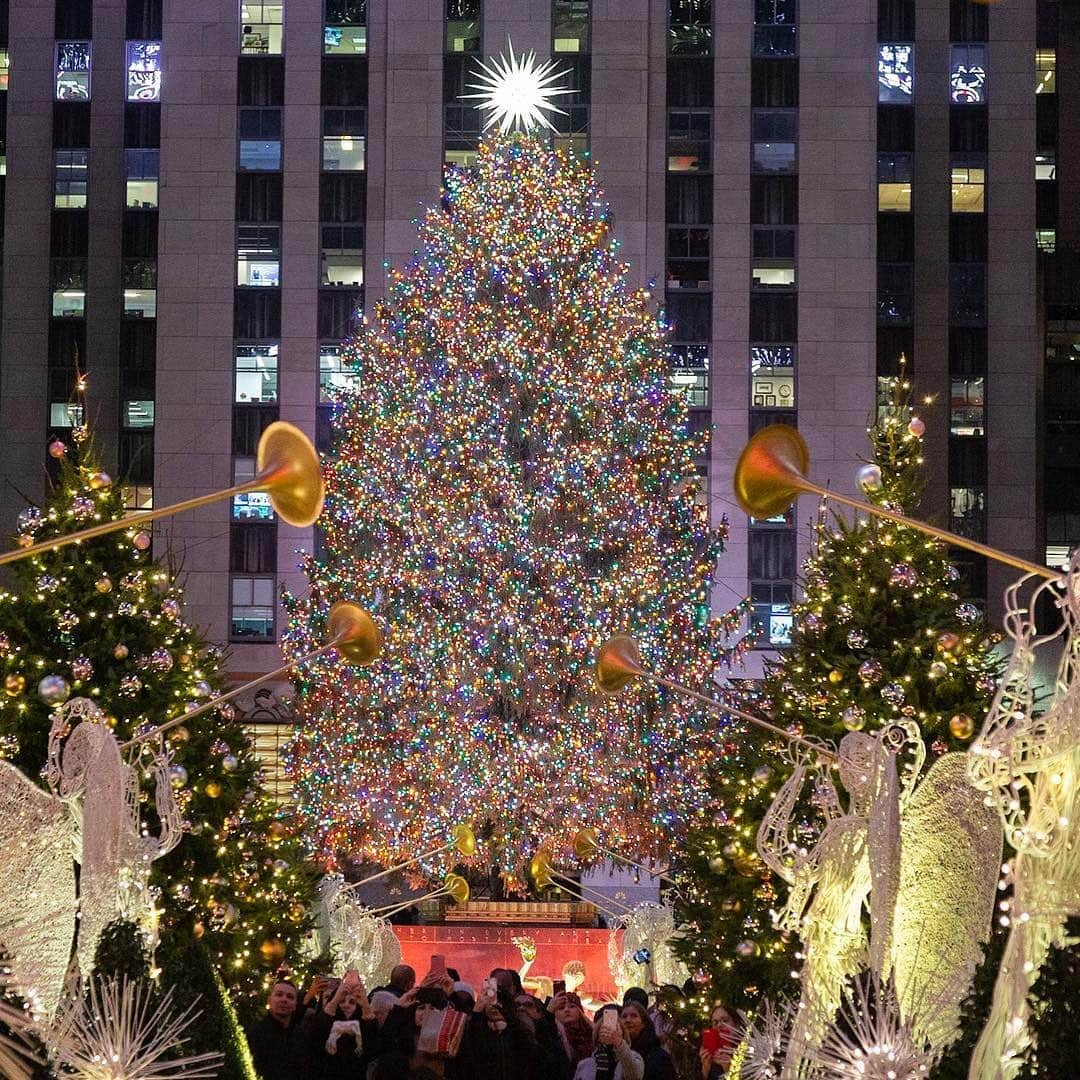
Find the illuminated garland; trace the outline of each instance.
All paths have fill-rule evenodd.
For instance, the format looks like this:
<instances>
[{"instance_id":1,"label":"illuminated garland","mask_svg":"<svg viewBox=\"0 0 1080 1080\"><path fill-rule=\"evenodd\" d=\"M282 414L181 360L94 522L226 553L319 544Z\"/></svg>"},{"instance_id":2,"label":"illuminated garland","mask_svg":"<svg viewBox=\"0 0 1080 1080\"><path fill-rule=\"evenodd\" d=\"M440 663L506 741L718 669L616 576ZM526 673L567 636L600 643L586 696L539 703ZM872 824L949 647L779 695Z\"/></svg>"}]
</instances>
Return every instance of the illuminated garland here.
<instances>
[{"instance_id":1,"label":"illuminated garland","mask_svg":"<svg viewBox=\"0 0 1080 1080\"><path fill-rule=\"evenodd\" d=\"M541 842L565 856L576 828L593 824L605 844L639 856L658 851L661 833L702 800L701 767L716 754L715 724L687 703L645 688L607 700L592 687L592 658L602 640L619 631L636 635L652 667L700 687L729 657L727 641L747 607L719 619L710 612L710 585L722 541L700 504L693 460L703 447L687 430L686 402L671 390L666 326L652 314L649 292L629 287L592 169L522 135L485 140L474 174L456 174L420 226L421 249L403 271L390 273L389 299L343 352L358 378L335 412L336 459L327 467L326 561L308 561L311 599L285 598L290 617L284 648L294 656L324 640L326 610L337 598L355 598L376 612L387 632L386 660L369 671L342 671L331 661L318 661L298 680L301 729L287 757L299 804L326 855L346 849L383 861L439 846L457 821L472 821L509 882L520 882L523 864Z\"/></svg>"}]
</instances>

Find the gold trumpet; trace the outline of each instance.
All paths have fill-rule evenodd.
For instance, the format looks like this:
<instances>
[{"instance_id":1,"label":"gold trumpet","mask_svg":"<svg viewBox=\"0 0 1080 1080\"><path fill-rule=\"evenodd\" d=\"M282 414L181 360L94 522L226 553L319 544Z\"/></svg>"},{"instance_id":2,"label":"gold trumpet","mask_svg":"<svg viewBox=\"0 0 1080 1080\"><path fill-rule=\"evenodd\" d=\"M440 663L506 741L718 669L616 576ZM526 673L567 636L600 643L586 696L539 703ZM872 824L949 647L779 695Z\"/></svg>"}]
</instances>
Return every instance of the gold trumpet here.
<instances>
[{"instance_id":1,"label":"gold trumpet","mask_svg":"<svg viewBox=\"0 0 1080 1080\"><path fill-rule=\"evenodd\" d=\"M617 635L605 642L598 651L595 667L595 679L601 691L608 694L616 694L636 678L641 678L696 700L712 711L739 718L788 741L803 745L821 757L836 761L835 753L813 742L779 727L762 718L735 708L729 707L714 699L650 672L644 665L635 639L626 635Z\"/></svg>"},{"instance_id":2,"label":"gold trumpet","mask_svg":"<svg viewBox=\"0 0 1080 1080\"><path fill-rule=\"evenodd\" d=\"M455 848L461 856L468 858L476 853L476 839L473 829L468 824L458 824L453 827L450 841L439 847L392 866L359 881L344 886L345 889L355 889L431 857Z\"/></svg>"},{"instance_id":3,"label":"gold trumpet","mask_svg":"<svg viewBox=\"0 0 1080 1080\"><path fill-rule=\"evenodd\" d=\"M619 908L624 915L633 909L615 899L590 888L555 870L552 865L550 852L542 848L536 851L529 863L529 873L537 887L542 889L553 885L584 902L592 903L610 918L619 918ZM586 893L592 894L587 898Z\"/></svg>"},{"instance_id":4,"label":"gold trumpet","mask_svg":"<svg viewBox=\"0 0 1080 1080\"><path fill-rule=\"evenodd\" d=\"M259 686L282 677L293 669L334 649L350 664L359 667L368 666L380 655L383 643L382 631L367 611L351 601L339 601L330 608L327 624L329 639L326 644L256 679L241 685L217 697L209 699L201 705L123 743L119 749L124 749L156 737L172 728L219 706Z\"/></svg>"},{"instance_id":5,"label":"gold trumpet","mask_svg":"<svg viewBox=\"0 0 1080 1080\"><path fill-rule=\"evenodd\" d=\"M1060 572L907 516L846 495L836 493L812 482L806 476L809 466L809 455L805 441L795 428L780 423L763 428L748 441L737 462L734 480L735 496L741 508L752 517L764 519L783 514L800 493L812 493L895 523L913 528L951 545L966 549L1024 572L1055 581L1061 576Z\"/></svg>"},{"instance_id":6,"label":"gold trumpet","mask_svg":"<svg viewBox=\"0 0 1080 1080\"><path fill-rule=\"evenodd\" d=\"M324 486L318 456L311 442L301 430L287 422L277 421L266 428L259 441L256 463L256 476L250 481L213 493L189 499L163 507L141 512L0 554L0 566L64 546L96 538L114 531L138 527L159 518L200 507L225 498L252 491L266 491L278 516L288 524L300 527L311 525L321 513L324 497Z\"/></svg>"},{"instance_id":7,"label":"gold trumpet","mask_svg":"<svg viewBox=\"0 0 1080 1080\"><path fill-rule=\"evenodd\" d=\"M445 878L442 886L421 896L408 899L402 902L387 906L382 908L368 909L365 914L388 918L395 913L425 900L446 896L450 897L456 905L462 905L468 902L470 894L470 888L466 879L458 874L448 873Z\"/></svg>"},{"instance_id":8,"label":"gold trumpet","mask_svg":"<svg viewBox=\"0 0 1080 1080\"><path fill-rule=\"evenodd\" d=\"M600 844L595 830L590 827L586 827L579 830L575 835L572 846L575 855L580 861L585 862L592 858L598 852L614 861L634 868L646 874L651 878L656 878L674 884L674 879L660 871L651 868L628 858Z\"/></svg>"}]
</instances>

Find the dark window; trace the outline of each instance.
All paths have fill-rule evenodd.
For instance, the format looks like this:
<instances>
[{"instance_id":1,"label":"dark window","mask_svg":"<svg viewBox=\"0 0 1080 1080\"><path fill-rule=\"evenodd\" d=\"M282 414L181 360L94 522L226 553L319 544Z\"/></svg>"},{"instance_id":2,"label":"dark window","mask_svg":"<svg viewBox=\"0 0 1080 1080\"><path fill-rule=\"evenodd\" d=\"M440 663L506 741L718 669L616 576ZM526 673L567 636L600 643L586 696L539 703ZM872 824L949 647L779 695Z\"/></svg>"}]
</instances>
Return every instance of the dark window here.
<instances>
[{"instance_id":1,"label":"dark window","mask_svg":"<svg viewBox=\"0 0 1080 1080\"><path fill-rule=\"evenodd\" d=\"M984 42L988 40L988 7L982 3L974 3L969 0L950 0L950 41L955 42Z\"/></svg>"},{"instance_id":2,"label":"dark window","mask_svg":"<svg viewBox=\"0 0 1080 1080\"><path fill-rule=\"evenodd\" d=\"M692 175L669 175L666 188L666 219L669 224L694 225L711 223L713 214L711 177Z\"/></svg>"},{"instance_id":3,"label":"dark window","mask_svg":"<svg viewBox=\"0 0 1080 1080\"><path fill-rule=\"evenodd\" d=\"M233 427L232 452L235 457L251 457L256 454L259 440L264 430L272 423L278 419L279 411L276 405L246 405L233 408Z\"/></svg>"},{"instance_id":4,"label":"dark window","mask_svg":"<svg viewBox=\"0 0 1080 1080\"><path fill-rule=\"evenodd\" d=\"M891 105L879 105L877 110L878 124L878 151L887 152L911 153L915 150L914 119L914 111L907 106Z\"/></svg>"},{"instance_id":5,"label":"dark window","mask_svg":"<svg viewBox=\"0 0 1080 1080\"><path fill-rule=\"evenodd\" d=\"M798 107L798 96L799 74L798 61L793 59L752 59L751 64L751 103L753 107L786 108Z\"/></svg>"},{"instance_id":6,"label":"dark window","mask_svg":"<svg viewBox=\"0 0 1080 1080\"><path fill-rule=\"evenodd\" d=\"M1038 150L1053 151L1056 147L1058 140L1059 112L1058 103L1058 95L1054 93L1041 93L1036 95L1036 146Z\"/></svg>"},{"instance_id":7,"label":"dark window","mask_svg":"<svg viewBox=\"0 0 1080 1080\"><path fill-rule=\"evenodd\" d=\"M788 529L774 529L754 528L749 531L749 576L756 579L775 580L793 579L796 569L796 554L795 533Z\"/></svg>"},{"instance_id":8,"label":"dark window","mask_svg":"<svg viewBox=\"0 0 1080 1080\"><path fill-rule=\"evenodd\" d=\"M122 255L127 258L156 258L158 247L158 214L138 211L124 213L122 233Z\"/></svg>"},{"instance_id":9,"label":"dark window","mask_svg":"<svg viewBox=\"0 0 1080 1080\"><path fill-rule=\"evenodd\" d=\"M883 42L910 41L915 40L915 0L878 0L878 41Z\"/></svg>"},{"instance_id":10,"label":"dark window","mask_svg":"<svg viewBox=\"0 0 1080 1080\"><path fill-rule=\"evenodd\" d=\"M950 486L959 487L985 487L987 474L987 445L984 439L960 437L953 437L949 439L948 472Z\"/></svg>"},{"instance_id":11,"label":"dark window","mask_svg":"<svg viewBox=\"0 0 1080 1080\"><path fill-rule=\"evenodd\" d=\"M785 424L796 428L795 409L772 409L755 407L751 409L749 416L749 434L753 435L764 428L776 424Z\"/></svg>"},{"instance_id":12,"label":"dark window","mask_svg":"<svg viewBox=\"0 0 1080 1080\"><path fill-rule=\"evenodd\" d=\"M796 224L798 219L798 180L794 177L766 176L752 176L750 180L751 188L751 220L753 224Z\"/></svg>"},{"instance_id":13,"label":"dark window","mask_svg":"<svg viewBox=\"0 0 1080 1080\"><path fill-rule=\"evenodd\" d=\"M1056 180L1038 180L1036 184L1036 223L1038 228L1055 228L1057 224L1059 199L1058 184Z\"/></svg>"},{"instance_id":14,"label":"dark window","mask_svg":"<svg viewBox=\"0 0 1080 1080\"><path fill-rule=\"evenodd\" d=\"M280 139L282 128L282 112L280 108L245 108L238 111L238 134L241 139Z\"/></svg>"},{"instance_id":15,"label":"dark window","mask_svg":"<svg viewBox=\"0 0 1080 1080\"><path fill-rule=\"evenodd\" d=\"M914 262L914 223L911 215L886 213L878 215L877 244L877 261L887 263Z\"/></svg>"},{"instance_id":16,"label":"dark window","mask_svg":"<svg viewBox=\"0 0 1080 1080\"><path fill-rule=\"evenodd\" d=\"M347 173L325 173L320 176L320 221L346 224L364 223L366 216L366 178L363 173L355 172Z\"/></svg>"},{"instance_id":17,"label":"dark window","mask_svg":"<svg viewBox=\"0 0 1080 1080\"><path fill-rule=\"evenodd\" d=\"M162 38L162 0L127 0L126 19L126 38L130 40L158 40Z\"/></svg>"},{"instance_id":18,"label":"dark window","mask_svg":"<svg viewBox=\"0 0 1080 1080\"><path fill-rule=\"evenodd\" d=\"M48 363L50 368L73 368L76 356L81 359L86 357L85 321L80 319L52 319L49 324L48 343ZM52 396L51 400L67 400L68 393L60 397Z\"/></svg>"},{"instance_id":19,"label":"dark window","mask_svg":"<svg viewBox=\"0 0 1080 1080\"><path fill-rule=\"evenodd\" d=\"M325 106L363 106L367 104L368 92L367 62L355 59L325 58L322 62L321 102Z\"/></svg>"},{"instance_id":20,"label":"dark window","mask_svg":"<svg viewBox=\"0 0 1080 1080\"><path fill-rule=\"evenodd\" d=\"M285 70L283 57L263 57L241 56L238 62L237 101L238 106L282 106L284 102L284 86Z\"/></svg>"},{"instance_id":21,"label":"dark window","mask_svg":"<svg viewBox=\"0 0 1080 1080\"><path fill-rule=\"evenodd\" d=\"M949 283L950 321L958 325L981 326L986 324L986 264L952 264L950 268L950 278Z\"/></svg>"},{"instance_id":22,"label":"dark window","mask_svg":"<svg viewBox=\"0 0 1080 1080\"><path fill-rule=\"evenodd\" d=\"M119 434L118 447L119 472L122 480L136 484L150 484L153 480L154 449L153 428L121 430Z\"/></svg>"},{"instance_id":23,"label":"dark window","mask_svg":"<svg viewBox=\"0 0 1080 1080\"><path fill-rule=\"evenodd\" d=\"M878 325L876 337L876 374L880 376L894 376L899 374L899 361L901 354L908 360L907 374L911 375L914 370L914 349L913 332L911 327L888 325L884 326Z\"/></svg>"},{"instance_id":24,"label":"dark window","mask_svg":"<svg viewBox=\"0 0 1080 1080\"><path fill-rule=\"evenodd\" d=\"M125 105L124 122L125 131L124 138L126 147L137 148L141 147L150 148L160 147L160 103L129 103Z\"/></svg>"},{"instance_id":25,"label":"dark window","mask_svg":"<svg viewBox=\"0 0 1080 1080\"><path fill-rule=\"evenodd\" d=\"M366 132L366 108L333 108L323 110L323 136L364 136Z\"/></svg>"},{"instance_id":26,"label":"dark window","mask_svg":"<svg viewBox=\"0 0 1080 1080\"><path fill-rule=\"evenodd\" d=\"M235 291L235 337L239 339L279 339L281 334L281 306L280 291L276 289L246 289Z\"/></svg>"},{"instance_id":27,"label":"dark window","mask_svg":"<svg viewBox=\"0 0 1080 1080\"><path fill-rule=\"evenodd\" d=\"M709 341L712 337L712 294L682 294L675 292L668 292L666 296L666 317L672 328L672 340L687 342Z\"/></svg>"},{"instance_id":28,"label":"dark window","mask_svg":"<svg viewBox=\"0 0 1080 1080\"><path fill-rule=\"evenodd\" d=\"M271 573L277 570L277 531L274 523L234 525L230 530L230 571L240 573Z\"/></svg>"},{"instance_id":29,"label":"dark window","mask_svg":"<svg viewBox=\"0 0 1080 1080\"><path fill-rule=\"evenodd\" d=\"M988 148L988 127L987 110L985 105L966 105L961 107L950 107L950 149L955 152L986 152Z\"/></svg>"},{"instance_id":30,"label":"dark window","mask_svg":"<svg viewBox=\"0 0 1080 1080\"><path fill-rule=\"evenodd\" d=\"M54 37L58 39L89 39L92 35L92 0L58 0L55 7Z\"/></svg>"},{"instance_id":31,"label":"dark window","mask_svg":"<svg viewBox=\"0 0 1080 1080\"><path fill-rule=\"evenodd\" d=\"M53 213L50 238L50 255L55 256L86 256L88 252L88 214L83 209Z\"/></svg>"},{"instance_id":32,"label":"dark window","mask_svg":"<svg viewBox=\"0 0 1080 1080\"><path fill-rule=\"evenodd\" d=\"M908 264L878 264L878 290L877 299L879 324L910 324L913 311L913 279L912 266Z\"/></svg>"},{"instance_id":33,"label":"dark window","mask_svg":"<svg viewBox=\"0 0 1080 1080\"><path fill-rule=\"evenodd\" d=\"M280 173L239 173L236 178L236 208L235 215L238 222L262 223L282 221L282 177Z\"/></svg>"},{"instance_id":34,"label":"dark window","mask_svg":"<svg viewBox=\"0 0 1080 1080\"><path fill-rule=\"evenodd\" d=\"M711 108L713 104L715 75L712 61L703 59L672 59L668 61L667 82L667 107L672 108Z\"/></svg>"},{"instance_id":35,"label":"dark window","mask_svg":"<svg viewBox=\"0 0 1080 1080\"><path fill-rule=\"evenodd\" d=\"M949 370L955 376L978 375L986 373L987 359L987 332L985 328L973 327L958 327L954 326L949 328Z\"/></svg>"},{"instance_id":36,"label":"dark window","mask_svg":"<svg viewBox=\"0 0 1080 1080\"><path fill-rule=\"evenodd\" d=\"M355 321L361 316L363 303L363 291L358 289L337 289L333 290L320 290L318 300L318 334L320 338L334 340L342 339L350 335L355 329Z\"/></svg>"},{"instance_id":37,"label":"dark window","mask_svg":"<svg viewBox=\"0 0 1080 1080\"><path fill-rule=\"evenodd\" d=\"M951 214L950 219L950 234L949 257L951 263L985 263L987 259L987 237L988 233L986 216L982 214Z\"/></svg>"},{"instance_id":38,"label":"dark window","mask_svg":"<svg viewBox=\"0 0 1080 1080\"><path fill-rule=\"evenodd\" d=\"M156 357L156 324L149 320L121 320L119 363L122 370L137 370L151 373L151 386L153 385L152 374ZM132 395L132 397L154 397L152 390L150 394Z\"/></svg>"},{"instance_id":39,"label":"dark window","mask_svg":"<svg viewBox=\"0 0 1080 1080\"><path fill-rule=\"evenodd\" d=\"M791 342L797 340L797 299L794 295L772 294L752 294L750 298L750 341L755 342Z\"/></svg>"},{"instance_id":40,"label":"dark window","mask_svg":"<svg viewBox=\"0 0 1080 1080\"><path fill-rule=\"evenodd\" d=\"M476 81L473 72L476 65L476 59L472 55L460 54L447 54L444 59L443 74L443 101L447 104L458 104L463 96L471 92L469 88L470 84Z\"/></svg>"},{"instance_id":41,"label":"dark window","mask_svg":"<svg viewBox=\"0 0 1080 1080\"><path fill-rule=\"evenodd\" d=\"M63 149L88 147L90 143L90 104L82 102L58 102L53 105L53 147Z\"/></svg>"}]
</instances>

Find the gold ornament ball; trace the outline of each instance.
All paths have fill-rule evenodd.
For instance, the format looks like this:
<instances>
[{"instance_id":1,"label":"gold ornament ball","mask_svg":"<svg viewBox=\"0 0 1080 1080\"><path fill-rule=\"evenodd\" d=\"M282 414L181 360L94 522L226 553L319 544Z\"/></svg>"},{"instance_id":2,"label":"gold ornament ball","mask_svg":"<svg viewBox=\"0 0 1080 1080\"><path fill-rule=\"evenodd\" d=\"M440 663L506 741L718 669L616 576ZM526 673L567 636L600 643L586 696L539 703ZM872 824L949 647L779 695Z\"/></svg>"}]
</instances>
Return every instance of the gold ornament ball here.
<instances>
[{"instance_id":1,"label":"gold ornament ball","mask_svg":"<svg viewBox=\"0 0 1080 1080\"><path fill-rule=\"evenodd\" d=\"M958 635L952 632L944 632L938 636L936 643L939 650L945 652L955 651L960 643L960 639Z\"/></svg>"},{"instance_id":2,"label":"gold ornament ball","mask_svg":"<svg viewBox=\"0 0 1080 1080\"><path fill-rule=\"evenodd\" d=\"M727 913L731 913L740 911L742 906L740 899L729 897L721 901L721 910Z\"/></svg>"},{"instance_id":3,"label":"gold ornament ball","mask_svg":"<svg viewBox=\"0 0 1080 1080\"><path fill-rule=\"evenodd\" d=\"M287 831L285 825L279 821L273 821L270 824L268 829L270 836L276 839L279 839L285 836Z\"/></svg>"},{"instance_id":4,"label":"gold ornament ball","mask_svg":"<svg viewBox=\"0 0 1080 1080\"><path fill-rule=\"evenodd\" d=\"M953 737L960 740L965 740L970 739L974 732L974 723L971 717L963 713L958 713L951 717L949 724L949 730Z\"/></svg>"},{"instance_id":5,"label":"gold ornament ball","mask_svg":"<svg viewBox=\"0 0 1080 1080\"><path fill-rule=\"evenodd\" d=\"M841 683L843 680L843 673L837 669L832 669L827 676L830 683L835 685Z\"/></svg>"},{"instance_id":6,"label":"gold ornament ball","mask_svg":"<svg viewBox=\"0 0 1080 1080\"><path fill-rule=\"evenodd\" d=\"M34 543L34 538L28 534L20 534L17 538L17 545L21 548L29 548Z\"/></svg>"},{"instance_id":7,"label":"gold ornament ball","mask_svg":"<svg viewBox=\"0 0 1080 1080\"><path fill-rule=\"evenodd\" d=\"M718 854L709 858L708 863L709 870L713 873L720 874L724 872L726 865L724 859Z\"/></svg>"},{"instance_id":8,"label":"gold ornament ball","mask_svg":"<svg viewBox=\"0 0 1080 1080\"><path fill-rule=\"evenodd\" d=\"M208 797L217 799L222 794L222 786L213 780L205 785L205 791Z\"/></svg>"},{"instance_id":9,"label":"gold ornament ball","mask_svg":"<svg viewBox=\"0 0 1080 1080\"><path fill-rule=\"evenodd\" d=\"M197 921L193 927L193 935L196 940L201 939L205 933L205 926L201 921Z\"/></svg>"},{"instance_id":10,"label":"gold ornament ball","mask_svg":"<svg viewBox=\"0 0 1080 1080\"><path fill-rule=\"evenodd\" d=\"M115 646L113 652L114 658L118 660L123 660L127 658L129 654L129 649L125 644L121 643Z\"/></svg>"},{"instance_id":11,"label":"gold ornament ball","mask_svg":"<svg viewBox=\"0 0 1080 1080\"><path fill-rule=\"evenodd\" d=\"M95 581L95 588L98 593L105 594L111 591L112 587L111 579L106 575L102 575Z\"/></svg>"},{"instance_id":12,"label":"gold ornament ball","mask_svg":"<svg viewBox=\"0 0 1080 1080\"><path fill-rule=\"evenodd\" d=\"M261 942L258 947L263 963L269 966L276 966L283 960L286 954L286 948L283 942L275 938L273 939L267 939Z\"/></svg>"},{"instance_id":13,"label":"gold ornament ball","mask_svg":"<svg viewBox=\"0 0 1080 1080\"><path fill-rule=\"evenodd\" d=\"M22 675L14 674L6 676L5 683L5 692L10 696L15 697L22 693L25 689L26 681Z\"/></svg>"},{"instance_id":14,"label":"gold ornament ball","mask_svg":"<svg viewBox=\"0 0 1080 1080\"><path fill-rule=\"evenodd\" d=\"M306 910L303 904L297 903L292 903L288 910L288 918L294 923L300 923L305 916Z\"/></svg>"},{"instance_id":15,"label":"gold ornament ball","mask_svg":"<svg viewBox=\"0 0 1080 1080\"><path fill-rule=\"evenodd\" d=\"M107 486L111 483L111 479L107 473L100 471L91 475L88 481L88 485L91 490L99 490Z\"/></svg>"},{"instance_id":16,"label":"gold ornament ball","mask_svg":"<svg viewBox=\"0 0 1080 1080\"><path fill-rule=\"evenodd\" d=\"M140 531L133 537L132 542L136 549L142 552L147 551L151 545L151 537L149 533L145 531Z\"/></svg>"},{"instance_id":17,"label":"gold ornament ball","mask_svg":"<svg viewBox=\"0 0 1080 1080\"><path fill-rule=\"evenodd\" d=\"M169 741L176 743L186 743L190 738L190 730L186 727L182 725L171 730L168 734Z\"/></svg>"},{"instance_id":18,"label":"gold ornament ball","mask_svg":"<svg viewBox=\"0 0 1080 1080\"><path fill-rule=\"evenodd\" d=\"M66 452L66 446L61 440L53 440L48 447L48 451L51 457L58 459L64 456Z\"/></svg>"},{"instance_id":19,"label":"gold ornament ball","mask_svg":"<svg viewBox=\"0 0 1080 1080\"><path fill-rule=\"evenodd\" d=\"M741 876L748 877L755 876L759 870L759 860L755 855L747 854L737 856L733 860L733 864L737 873Z\"/></svg>"}]
</instances>

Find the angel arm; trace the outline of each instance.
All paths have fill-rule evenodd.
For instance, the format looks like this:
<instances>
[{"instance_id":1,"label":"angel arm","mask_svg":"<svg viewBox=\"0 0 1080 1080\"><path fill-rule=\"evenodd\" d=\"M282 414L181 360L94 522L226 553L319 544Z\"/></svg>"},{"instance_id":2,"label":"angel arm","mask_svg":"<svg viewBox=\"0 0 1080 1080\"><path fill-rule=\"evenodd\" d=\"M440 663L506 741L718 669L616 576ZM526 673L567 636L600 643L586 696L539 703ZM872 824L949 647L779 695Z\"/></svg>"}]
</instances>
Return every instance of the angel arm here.
<instances>
[{"instance_id":1,"label":"angel arm","mask_svg":"<svg viewBox=\"0 0 1080 1080\"><path fill-rule=\"evenodd\" d=\"M170 753L166 749L155 757L155 805L161 828L160 836L153 841L154 859L159 858L173 850L183 837L183 819L176 800L171 780L170 768L172 761Z\"/></svg>"}]
</instances>

